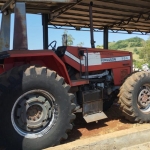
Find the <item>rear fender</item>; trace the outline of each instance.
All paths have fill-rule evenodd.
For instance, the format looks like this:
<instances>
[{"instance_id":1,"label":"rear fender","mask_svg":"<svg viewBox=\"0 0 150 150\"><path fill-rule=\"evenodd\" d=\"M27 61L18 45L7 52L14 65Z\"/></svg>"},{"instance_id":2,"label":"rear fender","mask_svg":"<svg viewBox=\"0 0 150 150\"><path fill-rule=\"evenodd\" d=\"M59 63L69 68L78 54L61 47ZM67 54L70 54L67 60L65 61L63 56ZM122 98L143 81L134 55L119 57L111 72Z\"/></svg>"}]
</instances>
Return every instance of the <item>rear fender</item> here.
<instances>
[{"instance_id":1,"label":"rear fender","mask_svg":"<svg viewBox=\"0 0 150 150\"><path fill-rule=\"evenodd\" d=\"M0 54L1 56L0 56L1 61L0 72L1 73L5 72L11 69L16 66L20 66L26 64L35 65L39 65L44 66L51 69L52 70L56 71L59 75L63 77L67 83L71 85L70 79L65 65L62 61L53 51L45 50L35 50L31 51L27 50L21 51L11 50L13 51L4 52L8 54L3 57L1 57L2 56L2 53Z\"/></svg>"}]
</instances>

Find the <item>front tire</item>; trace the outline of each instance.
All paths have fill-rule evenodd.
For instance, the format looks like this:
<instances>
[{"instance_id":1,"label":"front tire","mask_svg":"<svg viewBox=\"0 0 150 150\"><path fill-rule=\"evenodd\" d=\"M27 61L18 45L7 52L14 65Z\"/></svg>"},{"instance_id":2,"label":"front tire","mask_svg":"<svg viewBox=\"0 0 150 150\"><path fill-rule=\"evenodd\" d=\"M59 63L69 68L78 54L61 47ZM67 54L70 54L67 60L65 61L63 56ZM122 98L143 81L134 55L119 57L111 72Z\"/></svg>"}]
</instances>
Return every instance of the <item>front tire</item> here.
<instances>
[{"instance_id":1,"label":"front tire","mask_svg":"<svg viewBox=\"0 0 150 150\"><path fill-rule=\"evenodd\" d=\"M73 94L67 93L70 87L65 83L63 78L56 74L56 72L52 71L45 67L40 67L30 66L24 65L26 66L16 67L9 71L4 75L0 77L0 102L1 106L0 111L0 128L1 138L5 140L6 146L7 149L24 150L40 150L52 146L59 144L61 140L67 138L66 132L72 129L71 121L75 119L75 115L72 113L76 105L72 103L72 99L75 98Z\"/></svg>"},{"instance_id":2,"label":"front tire","mask_svg":"<svg viewBox=\"0 0 150 150\"><path fill-rule=\"evenodd\" d=\"M129 77L126 80L122 86L119 95L120 109L121 109L125 118L132 122L146 123L150 122L150 72L146 72L142 71L143 72L138 72L133 74Z\"/></svg>"}]
</instances>

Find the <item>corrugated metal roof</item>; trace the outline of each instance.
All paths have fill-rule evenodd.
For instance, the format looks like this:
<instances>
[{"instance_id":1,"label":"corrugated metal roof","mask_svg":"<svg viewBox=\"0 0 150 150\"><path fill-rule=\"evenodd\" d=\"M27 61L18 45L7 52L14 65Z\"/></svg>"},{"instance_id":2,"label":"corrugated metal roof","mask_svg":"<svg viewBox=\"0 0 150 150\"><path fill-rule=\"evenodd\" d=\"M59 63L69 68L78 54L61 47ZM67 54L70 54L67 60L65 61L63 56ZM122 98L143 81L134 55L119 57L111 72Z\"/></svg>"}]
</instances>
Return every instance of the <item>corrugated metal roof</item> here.
<instances>
[{"instance_id":1,"label":"corrugated metal roof","mask_svg":"<svg viewBox=\"0 0 150 150\"><path fill-rule=\"evenodd\" d=\"M93 0L93 22L94 28L95 28L100 30L107 26L110 30L114 31L117 30L126 31L131 34L133 31L137 32L150 33L150 0L97 0ZM82 28L84 27L89 28L90 24L89 19L89 5L91 0L78 0L76 4L58 3L44 2L37 0L40 2L33 2L28 0L26 3L27 8L27 12L32 13L49 13L49 18L50 20L49 24L56 25L78 27ZM0 1L0 5L2 5L4 1ZM24 0L19 0L22 1L26 1Z\"/></svg>"}]
</instances>

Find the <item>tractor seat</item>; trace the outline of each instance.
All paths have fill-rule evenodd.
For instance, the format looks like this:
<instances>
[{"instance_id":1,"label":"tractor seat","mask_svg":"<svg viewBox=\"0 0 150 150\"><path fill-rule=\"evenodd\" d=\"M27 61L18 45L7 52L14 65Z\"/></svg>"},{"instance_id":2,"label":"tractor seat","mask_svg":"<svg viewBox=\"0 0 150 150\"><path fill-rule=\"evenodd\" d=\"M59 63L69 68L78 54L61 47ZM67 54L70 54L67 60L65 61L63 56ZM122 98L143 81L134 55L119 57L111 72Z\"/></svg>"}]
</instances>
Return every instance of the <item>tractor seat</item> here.
<instances>
[{"instance_id":1,"label":"tractor seat","mask_svg":"<svg viewBox=\"0 0 150 150\"><path fill-rule=\"evenodd\" d=\"M59 46L55 52L58 57L63 57L65 54L67 47L68 46L60 46L60 48Z\"/></svg>"}]
</instances>

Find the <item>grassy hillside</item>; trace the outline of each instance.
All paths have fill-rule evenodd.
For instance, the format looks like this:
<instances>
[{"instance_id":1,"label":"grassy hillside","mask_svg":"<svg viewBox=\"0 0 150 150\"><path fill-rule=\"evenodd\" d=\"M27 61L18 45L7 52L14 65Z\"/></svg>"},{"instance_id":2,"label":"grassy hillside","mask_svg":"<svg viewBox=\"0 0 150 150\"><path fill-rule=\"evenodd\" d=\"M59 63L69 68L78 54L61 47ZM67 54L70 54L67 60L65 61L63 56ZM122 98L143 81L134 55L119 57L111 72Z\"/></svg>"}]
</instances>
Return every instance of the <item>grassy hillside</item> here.
<instances>
[{"instance_id":1,"label":"grassy hillside","mask_svg":"<svg viewBox=\"0 0 150 150\"><path fill-rule=\"evenodd\" d=\"M110 49L117 49L115 50L121 49L132 48L139 47L143 47L143 44L144 40L143 39L138 37L133 37L135 38L131 38L124 40L118 40L120 41L110 43L109 46Z\"/></svg>"},{"instance_id":2,"label":"grassy hillside","mask_svg":"<svg viewBox=\"0 0 150 150\"><path fill-rule=\"evenodd\" d=\"M120 40L116 42L109 42L109 46L108 44L109 49L116 50L120 50L129 51L133 53L133 59L137 60L141 60L139 58L139 54L144 45L145 41L143 39L138 37L133 37L135 38L131 38L124 40ZM97 48L103 48L103 47L102 45L98 45Z\"/></svg>"}]
</instances>

